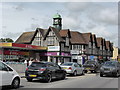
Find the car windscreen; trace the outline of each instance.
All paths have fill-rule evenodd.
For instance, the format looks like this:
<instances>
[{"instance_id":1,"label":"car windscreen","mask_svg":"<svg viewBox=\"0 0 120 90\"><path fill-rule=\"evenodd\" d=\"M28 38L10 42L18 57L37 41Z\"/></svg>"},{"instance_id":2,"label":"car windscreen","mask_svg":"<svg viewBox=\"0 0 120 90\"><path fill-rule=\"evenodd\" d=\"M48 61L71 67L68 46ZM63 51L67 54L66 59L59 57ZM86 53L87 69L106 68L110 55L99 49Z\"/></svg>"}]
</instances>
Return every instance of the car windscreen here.
<instances>
[{"instance_id":1,"label":"car windscreen","mask_svg":"<svg viewBox=\"0 0 120 90\"><path fill-rule=\"evenodd\" d=\"M104 66L115 66L117 64L114 62L106 62L105 61Z\"/></svg>"},{"instance_id":2,"label":"car windscreen","mask_svg":"<svg viewBox=\"0 0 120 90\"><path fill-rule=\"evenodd\" d=\"M48 65L46 63L34 62L29 66L32 67L46 67Z\"/></svg>"},{"instance_id":3,"label":"car windscreen","mask_svg":"<svg viewBox=\"0 0 120 90\"><path fill-rule=\"evenodd\" d=\"M64 63L61 65L68 66L72 66L73 63Z\"/></svg>"},{"instance_id":4,"label":"car windscreen","mask_svg":"<svg viewBox=\"0 0 120 90\"><path fill-rule=\"evenodd\" d=\"M88 61L84 64L95 64L95 61Z\"/></svg>"}]
</instances>

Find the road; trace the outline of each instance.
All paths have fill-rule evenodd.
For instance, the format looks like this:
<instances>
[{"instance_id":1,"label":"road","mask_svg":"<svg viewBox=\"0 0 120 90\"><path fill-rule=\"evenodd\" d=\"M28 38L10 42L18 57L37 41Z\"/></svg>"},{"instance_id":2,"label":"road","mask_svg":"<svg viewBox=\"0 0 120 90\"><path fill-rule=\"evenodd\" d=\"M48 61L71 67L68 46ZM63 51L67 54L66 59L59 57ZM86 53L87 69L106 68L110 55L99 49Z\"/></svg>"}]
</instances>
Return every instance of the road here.
<instances>
[{"instance_id":1,"label":"road","mask_svg":"<svg viewBox=\"0 0 120 90\"><path fill-rule=\"evenodd\" d=\"M38 80L34 80L33 82L26 82L28 81L24 78L21 79L21 87L19 88L118 88L118 78L112 77L100 77L98 72L97 74L94 73L89 73L82 76L78 76L74 77L73 76L69 76L64 80L54 80L50 83L48 83L42 82Z\"/></svg>"}]
</instances>

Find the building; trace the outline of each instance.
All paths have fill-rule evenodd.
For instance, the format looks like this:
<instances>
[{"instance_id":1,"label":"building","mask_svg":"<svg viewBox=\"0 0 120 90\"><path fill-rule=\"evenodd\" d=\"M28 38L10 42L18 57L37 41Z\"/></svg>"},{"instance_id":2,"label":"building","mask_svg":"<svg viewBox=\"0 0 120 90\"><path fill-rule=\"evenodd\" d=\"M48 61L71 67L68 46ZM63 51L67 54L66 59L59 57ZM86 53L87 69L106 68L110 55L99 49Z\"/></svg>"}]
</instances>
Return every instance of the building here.
<instances>
[{"instance_id":1,"label":"building","mask_svg":"<svg viewBox=\"0 0 120 90\"><path fill-rule=\"evenodd\" d=\"M110 58L112 55L112 50L113 52L112 45L109 40L108 43L104 38L100 37L96 37L96 35L91 33L82 33L75 31L73 31L69 29L62 29L62 20L61 15L58 14L58 13L54 15L53 20L53 26L49 26L48 29L37 28L35 31L29 32L24 32L16 41L16 43L25 44L35 45L45 47L47 47L47 52L43 52L39 54L40 57L44 57L43 56L47 57L46 60L49 61L56 63L71 62L77 62L81 64L83 64L86 60L103 59Z\"/></svg>"},{"instance_id":2,"label":"building","mask_svg":"<svg viewBox=\"0 0 120 90\"><path fill-rule=\"evenodd\" d=\"M70 61L75 62L77 62L81 64L83 64L85 61L86 57L85 52L85 48L87 45L87 44L82 34L82 33L75 31L70 31L71 35L71 40L70 38L71 46L71 50L72 60Z\"/></svg>"},{"instance_id":3,"label":"building","mask_svg":"<svg viewBox=\"0 0 120 90\"><path fill-rule=\"evenodd\" d=\"M118 56L118 47L113 47L113 55L112 59L113 59L117 60Z\"/></svg>"},{"instance_id":4,"label":"building","mask_svg":"<svg viewBox=\"0 0 120 90\"><path fill-rule=\"evenodd\" d=\"M40 57L39 54L43 52L46 52L47 50L47 48L45 47L38 46L25 44L11 43L0 43L0 57L1 55L0 60L4 61L2 60L9 61L19 61L17 62L23 61L27 59L33 58L41 60L47 60L45 58L47 57Z\"/></svg>"}]
</instances>

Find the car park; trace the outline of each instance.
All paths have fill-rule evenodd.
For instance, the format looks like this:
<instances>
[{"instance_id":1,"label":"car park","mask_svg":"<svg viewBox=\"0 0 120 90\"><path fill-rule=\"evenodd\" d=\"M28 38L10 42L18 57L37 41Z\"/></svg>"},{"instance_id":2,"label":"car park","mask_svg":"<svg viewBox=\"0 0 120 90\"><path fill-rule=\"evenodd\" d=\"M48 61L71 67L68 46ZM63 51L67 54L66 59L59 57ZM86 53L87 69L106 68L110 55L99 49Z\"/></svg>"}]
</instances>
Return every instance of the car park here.
<instances>
[{"instance_id":1,"label":"car park","mask_svg":"<svg viewBox=\"0 0 120 90\"><path fill-rule=\"evenodd\" d=\"M71 74L75 76L77 75L81 75L84 74L84 67L83 69L82 65L79 64L74 62L66 62L60 65L63 69L65 69L67 73L67 74Z\"/></svg>"},{"instance_id":2,"label":"car park","mask_svg":"<svg viewBox=\"0 0 120 90\"><path fill-rule=\"evenodd\" d=\"M100 67L100 65L98 61L94 60L88 60L83 64L84 70L87 74L88 71L95 72L99 71Z\"/></svg>"},{"instance_id":3,"label":"car park","mask_svg":"<svg viewBox=\"0 0 120 90\"><path fill-rule=\"evenodd\" d=\"M0 62L0 86L11 86L11 88L19 88L20 84L20 77L16 71L11 67L5 63L1 61Z\"/></svg>"},{"instance_id":4,"label":"car park","mask_svg":"<svg viewBox=\"0 0 120 90\"><path fill-rule=\"evenodd\" d=\"M103 77L105 75L109 75L118 77L120 74L120 63L117 61L107 61L101 66L100 71L100 76Z\"/></svg>"},{"instance_id":5,"label":"car park","mask_svg":"<svg viewBox=\"0 0 120 90\"><path fill-rule=\"evenodd\" d=\"M38 79L43 80L47 82L51 82L52 79L65 79L66 77L66 71L61 68L60 66L54 63L50 62L32 62L32 64L27 68L25 72L25 76L28 82L29 81L30 82L34 80L32 79Z\"/></svg>"}]
</instances>

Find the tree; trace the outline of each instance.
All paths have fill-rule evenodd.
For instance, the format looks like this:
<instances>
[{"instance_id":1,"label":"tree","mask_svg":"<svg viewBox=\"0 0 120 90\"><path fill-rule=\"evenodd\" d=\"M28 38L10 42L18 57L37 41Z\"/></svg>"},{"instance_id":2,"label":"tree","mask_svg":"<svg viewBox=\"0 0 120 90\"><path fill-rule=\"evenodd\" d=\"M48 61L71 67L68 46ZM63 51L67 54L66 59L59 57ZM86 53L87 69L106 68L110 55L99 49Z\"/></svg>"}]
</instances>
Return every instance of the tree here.
<instances>
[{"instance_id":1,"label":"tree","mask_svg":"<svg viewBox=\"0 0 120 90\"><path fill-rule=\"evenodd\" d=\"M15 42L10 38L2 38L1 37L0 42Z\"/></svg>"}]
</instances>

